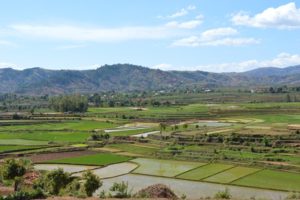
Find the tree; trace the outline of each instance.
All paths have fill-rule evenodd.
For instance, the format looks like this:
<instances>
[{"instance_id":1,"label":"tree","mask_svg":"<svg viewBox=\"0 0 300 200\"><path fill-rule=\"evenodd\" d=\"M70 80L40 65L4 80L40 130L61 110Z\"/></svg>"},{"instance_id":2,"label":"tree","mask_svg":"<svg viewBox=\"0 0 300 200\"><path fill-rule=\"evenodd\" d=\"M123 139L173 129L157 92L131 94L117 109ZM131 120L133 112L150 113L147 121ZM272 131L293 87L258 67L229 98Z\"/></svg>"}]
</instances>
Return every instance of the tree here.
<instances>
[{"instance_id":1,"label":"tree","mask_svg":"<svg viewBox=\"0 0 300 200\"><path fill-rule=\"evenodd\" d=\"M159 125L160 129L161 143L161 149L162 147L162 143L163 137L162 133L164 129L165 131L167 126L165 123L160 123Z\"/></svg>"},{"instance_id":2,"label":"tree","mask_svg":"<svg viewBox=\"0 0 300 200\"><path fill-rule=\"evenodd\" d=\"M86 97L81 95L68 95L64 96L52 97L49 101L50 107L56 111L61 112L86 112L88 108L88 101Z\"/></svg>"},{"instance_id":3,"label":"tree","mask_svg":"<svg viewBox=\"0 0 300 200\"><path fill-rule=\"evenodd\" d=\"M21 181L21 177L25 174L29 165L29 162L23 159L18 159L20 160L14 159L10 159L6 160L2 168L3 178L9 180L14 180L14 191L18 191L18 187Z\"/></svg>"},{"instance_id":4,"label":"tree","mask_svg":"<svg viewBox=\"0 0 300 200\"><path fill-rule=\"evenodd\" d=\"M289 94L287 94L286 97L286 102L291 102L291 98Z\"/></svg>"},{"instance_id":5,"label":"tree","mask_svg":"<svg viewBox=\"0 0 300 200\"><path fill-rule=\"evenodd\" d=\"M96 190L103 185L102 184L102 183L99 177L94 174L90 171L88 171L83 174L83 178L86 180L84 184L84 188L87 196L90 197L91 197Z\"/></svg>"},{"instance_id":6,"label":"tree","mask_svg":"<svg viewBox=\"0 0 300 200\"><path fill-rule=\"evenodd\" d=\"M60 190L64 188L71 182L71 178L69 173L62 171L64 170L60 168L55 170L54 170L47 173L44 179L45 187L43 188L48 190L50 194L57 195L59 194Z\"/></svg>"}]
</instances>

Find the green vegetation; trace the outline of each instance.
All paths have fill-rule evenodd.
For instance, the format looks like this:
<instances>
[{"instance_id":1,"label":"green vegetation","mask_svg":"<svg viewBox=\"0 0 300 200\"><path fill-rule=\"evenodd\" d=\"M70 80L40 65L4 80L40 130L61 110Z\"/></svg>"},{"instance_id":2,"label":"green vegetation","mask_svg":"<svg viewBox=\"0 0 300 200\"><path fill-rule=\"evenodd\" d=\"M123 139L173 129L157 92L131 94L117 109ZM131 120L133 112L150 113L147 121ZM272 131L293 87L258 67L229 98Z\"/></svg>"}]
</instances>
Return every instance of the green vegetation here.
<instances>
[{"instance_id":1,"label":"green vegetation","mask_svg":"<svg viewBox=\"0 0 300 200\"><path fill-rule=\"evenodd\" d=\"M6 152L19 151L24 150L28 150L40 148L43 146L33 146L35 147L28 146L24 146L8 145L3 145L5 146L0 146L0 153Z\"/></svg>"},{"instance_id":2,"label":"green vegetation","mask_svg":"<svg viewBox=\"0 0 300 200\"><path fill-rule=\"evenodd\" d=\"M159 149L158 147L154 147L143 145L138 146L133 144L111 144L106 146L109 148L110 147L116 149L126 152L137 154L140 154L142 156L147 156L154 155Z\"/></svg>"},{"instance_id":3,"label":"green vegetation","mask_svg":"<svg viewBox=\"0 0 300 200\"><path fill-rule=\"evenodd\" d=\"M70 95L66 96L50 97L50 107L59 112L86 112L88 108L88 101L86 97L81 95Z\"/></svg>"},{"instance_id":4,"label":"green vegetation","mask_svg":"<svg viewBox=\"0 0 300 200\"><path fill-rule=\"evenodd\" d=\"M248 175L256 172L260 170L260 169L251 168L245 167L235 167L217 174L208 178L204 179L206 181L221 183L230 183L233 181Z\"/></svg>"},{"instance_id":5,"label":"green vegetation","mask_svg":"<svg viewBox=\"0 0 300 200\"><path fill-rule=\"evenodd\" d=\"M103 166L116 163L124 162L130 160L131 158L129 157L107 153L101 153L103 154L98 154L88 155L76 157L53 160L50 160L46 162L49 163L53 163L68 164L87 165L96 165Z\"/></svg>"},{"instance_id":6,"label":"green vegetation","mask_svg":"<svg viewBox=\"0 0 300 200\"><path fill-rule=\"evenodd\" d=\"M93 194L98 188L102 186L102 182L101 182L99 177L94 174L90 171L88 171L83 174L83 178L85 179L84 188L87 196L90 197L93 195Z\"/></svg>"},{"instance_id":7,"label":"green vegetation","mask_svg":"<svg viewBox=\"0 0 300 200\"><path fill-rule=\"evenodd\" d=\"M216 164L210 164L202 166L198 168L192 170L180 175L181 176L176 176L179 178L193 180L200 180L213 175L221 172L228 169L233 167L232 165L220 164L214 163Z\"/></svg>"},{"instance_id":8,"label":"green vegetation","mask_svg":"<svg viewBox=\"0 0 300 200\"><path fill-rule=\"evenodd\" d=\"M87 112L81 113L77 110L58 112L47 108L49 104L36 107L32 110L33 106L22 106L27 104L23 98L18 101L23 105L18 109L17 97L6 97L1 106L14 111L0 113L0 151L1 157L17 156L30 157L36 163L50 163L54 168L60 164L80 165L83 171L88 169L92 166L103 166L130 161L134 167L128 173L151 176L166 177L175 181L189 180L216 183L226 185L234 185L278 190L299 191L299 184L300 156L300 102L282 102L281 98L286 99L286 94L254 94L229 91L230 92L194 93L160 93L128 94L106 93L87 96L90 107ZM37 187L47 194L80 196L84 197L88 196L100 186L101 181L91 173L83 177L84 172L76 173L71 177L63 172L56 172L47 178L43 177L48 173L43 171L41 176L53 184L48 191L43 181ZM127 193L126 184L119 184L108 194L102 194L109 197L123 192ZM115 165L100 169L105 173L113 178L119 171ZM55 177L59 178L67 177L68 181L62 181L63 185L55 185ZM217 196L221 198L229 197L228 191L220 191ZM154 132L155 133L141 136L140 133ZM4 184L11 184L12 180L4 180ZM37 97L42 102L47 102L48 96L43 100ZM290 101L294 101L294 96L290 94ZM30 189L20 189L24 192ZM68 99L60 97L62 101ZM15 100L10 104L11 99ZM136 169L134 163L138 165Z\"/></svg>"},{"instance_id":9,"label":"green vegetation","mask_svg":"<svg viewBox=\"0 0 300 200\"><path fill-rule=\"evenodd\" d=\"M251 175L247 176L238 180L233 182L233 184L241 185L244 186L248 186L264 188L283 190L300 192L300 174L298 173L294 173L284 172L269 170L263 170Z\"/></svg>"},{"instance_id":10,"label":"green vegetation","mask_svg":"<svg viewBox=\"0 0 300 200\"><path fill-rule=\"evenodd\" d=\"M47 132L39 131L38 132L34 132L6 133L0 133L0 139L3 140L10 140L15 139L19 140L19 139L23 140L23 141L25 145L28 139L30 143L30 140L35 141L40 141L55 142L59 143L62 142L72 143L85 142L90 135L90 133L84 132L75 133L73 132L57 132L51 131ZM36 144L38 145L45 144L44 142L37 142Z\"/></svg>"}]
</instances>

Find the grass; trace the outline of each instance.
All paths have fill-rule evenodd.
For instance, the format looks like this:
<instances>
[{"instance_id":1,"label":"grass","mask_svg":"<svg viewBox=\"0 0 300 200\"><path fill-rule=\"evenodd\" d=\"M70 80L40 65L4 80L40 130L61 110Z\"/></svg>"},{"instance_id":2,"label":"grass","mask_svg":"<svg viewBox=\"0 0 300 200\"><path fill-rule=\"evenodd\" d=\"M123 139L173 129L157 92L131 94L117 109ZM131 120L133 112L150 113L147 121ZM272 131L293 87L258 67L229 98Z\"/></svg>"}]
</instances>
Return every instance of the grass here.
<instances>
[{"instance_id":1,"label":"grass","mask_svg":"<svg viewBox=\"0 0 300 200\"><path fill-rule=\"evenodd\" d=\"M2 145L4 146L0 146L0 153L7 152L18 151L32 149L40 148L42 146L26 146L10 145Z\"/></svg>"},{"instance_id":2,"label":"grass","mask_svg":"<svg viewBox=\"0 0 300 200\"><path fill-rule=\"evenodd\" d=\"M248 175L253 173L259 171L260 169L244 167L235 167L228 170L224 170L226 171L217 174L213 176L209 177L203 180L205 180L205 181L221 183L231 183L231 182Z\"/></svg>"},{"instance_id":3,"label":"grass","mask_svg":"<svg viewBox=\"0 0 300 200\"><path fill-rule=\"evenodd\" d=\"M39 141L35 140L19 139L5 139L1 138L1 135L0 137L0 145L15 145L28 146L32 146L47 145L48 143L48 141Z\"/></svg>"},{"instance_id":4,"label":"grass","mask_svg":"<svg viewBox=\"0 0 300 200\"><path fill-rule=\"evenodd\" d=\"M18 131L24 130L29 131L29 130L33 131L42 130L67 130L86 131L90 131L96 129L104 129L113 128L117 126L119 126L118 125L108 122L104 122L85 120L74 120L65 122L47 123L47 122L40 124L19 125L8 126L4 126L0 127L0 131L8 132L9 131Z\"/></svg>"},{"instance_id":5,"label":"grass","mask_svg":"<svg viewBox=\"0 0 300 200\"><path fill-rule=\"evenodd\" d=\"M231 165L223 164L207 164L209 165L202 166L198 168L192 170L178 176L178 178L186 179L191 180L200 180L207 177L211 176L225 170L230 168L234 166Z\"/></svg>"},{"instance_id":6,"label":"grass","mask_svg":"<svg viewBox=\"0 0 300 200\"><path fill-rule=\"evenodd\" d=\"M238 180L233 182L233 184L245 186L257 187L261 188L274 189L291 191L295 191L300 192L300 174L298 173L293 173L285 172L270 170L263 170L256 173L240 179Z\"/></svg>"},{"instance_id":7,"label":"grass","mask_svg":"<svg viewBox=\"0 0 300 200\"><path fill-rule=\"evenodd\" d=\"M6 133L0 133L0 141L3 140L21 139L25 145L30 145L26 143L29 140L36 141L34 140L41 141L61 142L72 143L76 143L85 142L86 140L90 135L90 133L86 132L79 133L77 132L59 132L53 131L55 132L49 131L40 131L36 132L26 132Z\"/></svg>"},{"instance_id":8,"label":"grass","mask_svg":"<svg viewBox=\"0 0 300 200\"><path fill-rule=\"evenodd\" d=\"M136 173L150 175L160 176L169 177L174 177L179 174L183 173L189 170L193 169L202 165L204 165L203 163L189 162L182 161L164 160L150 159L138 158L131 161L138 163L140 166L133 172Z\"/></svg>"},{"instance_id":9,"label":"grass","mask_svg":"<svg viewBox=\"0 0 300 200\"><path fill-rule=\"evenodd\" d=\"M66 164L86 165L92 165L103 166L118 163L124 162L129 160L132 158L125 156L117 155L109 153L100 153L102 154L98 154L88 155L82 156L69 158L59 159L47 161L47 163Z\"/></svg>"}]
</instances>

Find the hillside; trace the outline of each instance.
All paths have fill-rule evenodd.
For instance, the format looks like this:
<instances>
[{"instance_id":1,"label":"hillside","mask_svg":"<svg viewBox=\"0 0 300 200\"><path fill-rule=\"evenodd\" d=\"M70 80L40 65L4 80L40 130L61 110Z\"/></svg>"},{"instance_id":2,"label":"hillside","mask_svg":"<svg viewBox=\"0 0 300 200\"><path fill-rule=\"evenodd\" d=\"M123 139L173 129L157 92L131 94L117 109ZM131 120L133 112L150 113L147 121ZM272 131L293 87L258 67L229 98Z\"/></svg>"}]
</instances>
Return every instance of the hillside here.
<instances>
[{"instance_id":1,"label":"hillside","mask_svg":"<svg viewBox=\"0 0 300 200\"><path fill-rule=\"evenodd\" d=\"M127 64L116 64L114 65L106 65L94 70L50 70L39 68L33 68L22 70L16 70L9 68L0 69L0 93L40 94L55 94L81 92L85 93L114 90L119 91L148 90L154 90L194 85L205 87L233 87L263 85L300 84L300 66L289 67L281 69L277 68L263 68L241 73L214 73L199 71L165 71L147 68L145 67Z\"/></svg>"}]
</instances>

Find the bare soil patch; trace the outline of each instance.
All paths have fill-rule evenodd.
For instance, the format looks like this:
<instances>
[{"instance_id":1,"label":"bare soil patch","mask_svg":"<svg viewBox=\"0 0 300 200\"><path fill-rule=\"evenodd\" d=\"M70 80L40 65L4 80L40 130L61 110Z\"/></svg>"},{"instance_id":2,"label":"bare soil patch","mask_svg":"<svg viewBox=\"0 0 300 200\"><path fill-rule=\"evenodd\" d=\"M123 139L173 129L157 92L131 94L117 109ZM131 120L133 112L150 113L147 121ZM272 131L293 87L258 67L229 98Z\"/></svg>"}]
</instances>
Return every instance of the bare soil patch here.
<instances>
[{"instance_id":1,"label":"bare soil patch","mask_svg":"<svg viewBox=\"0 0 300 200\"><path fill-rule=\"evenodd\" d=\"M5 187L0 185L0 196L3 196L1 195L5 196L13 193L14 192L14 188L12 187Z\"/></svg>"},{"instance_id":2,"label":"bare soil patch","mask_svg":"<svg viewBox=\"0 0 300 200\"><path fill-rule=\"evenodd\" d=\"M34 163L40 163L51 160L58 159L68 158L72 157L76 157L86 155L96 154L98 152L92 151L75 151L71 152L63 152L47 153L37 154L29 156L28 159L29 159Z\"/></svg>"}]
</instances>

